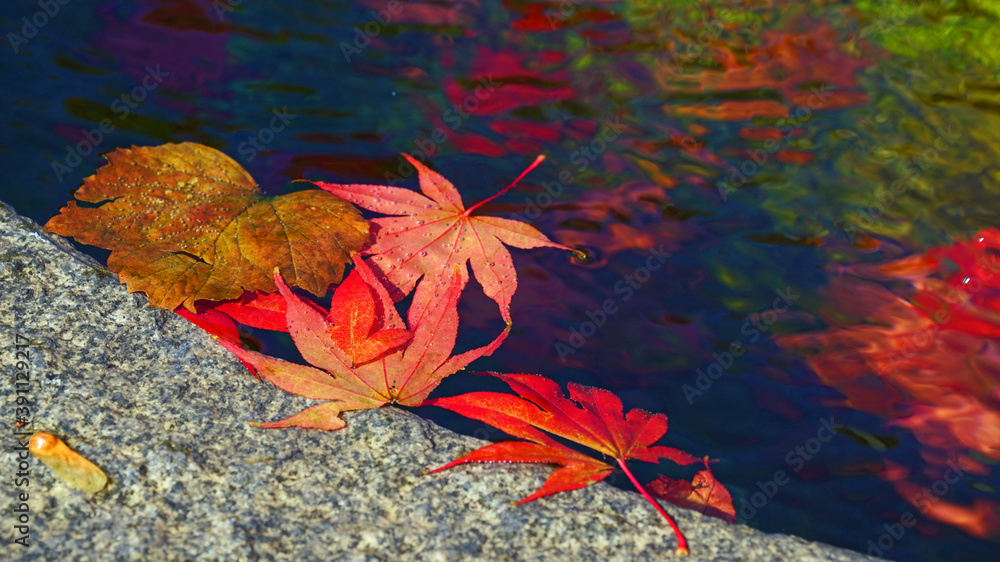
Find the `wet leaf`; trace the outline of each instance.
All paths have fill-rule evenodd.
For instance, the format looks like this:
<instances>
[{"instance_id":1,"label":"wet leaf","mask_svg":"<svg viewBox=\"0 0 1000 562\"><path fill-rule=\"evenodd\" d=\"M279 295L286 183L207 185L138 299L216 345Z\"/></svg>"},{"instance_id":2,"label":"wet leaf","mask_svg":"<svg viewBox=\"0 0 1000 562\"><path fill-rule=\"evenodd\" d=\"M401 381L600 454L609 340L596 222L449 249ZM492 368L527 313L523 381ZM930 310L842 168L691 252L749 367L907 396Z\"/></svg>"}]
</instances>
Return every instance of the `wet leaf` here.
<instances>
[{"instance_id":1,"label":"wet leaf","mask_svg":"<svg viewBox=\"0 0 1000 562\"><path fill-rule=\"evenodd\" d=\"M393 298L398 301L410 293L417 286L413 304L419 317L421 308L429 302L428 296L437 287L448 283L455 266L459 266L464 282L467 277L466 263L470 262L475 275L487 295L498 303L504 319L510 321L509 305L518 283L511 256L504 245L522 248L552 247L573 251L552 241L536 229L522 222L496 217L472 216L472 212L484 202L466 209L459 193L449 181L410 156L404 155L417 170L423 195L407 189L372 185L342 185L317 182L320 187L363 208L395 217L373 219L376 241L362 253L371 255L367 262L393 286ZM540 163L541 157L528 170Z\"/></svg>"},{"instance_id":2,"label":"wet leaf","mask_svg":"<svg viewBox=\"0 0 1000 562\"><path fill-rule=\"evenodd\" d=\"M352 272L338 288L331 303L329 318L332 325L329 331L333 344L350 358L354 364L365 363L407 342L412 335L403 328L386 328L380 325L380 319L386 317L381 303L377 303L372 290L356 272Z\"/></svg>"},{"instance_id":3,"label":"wet leaf","mask_svg":"<svg viewBox=\"0 0 1000 562\"><path fill-rule=\"evenodd\" d=\"M436 472L470 462L526 462L556 464L562 467L554 472L540 489L517 503L525 503L555 493L583 488L606 478L613 470L612 466L575 451L549 437L545 432L578 443L615 459L636 487L654 506L673 528L678 538L677 554L687 554L686 541L674 522L637 481L625 464L627 458L656 463L663 457L683 465L698 462L696 457L674 448L654 445L667 431L667 416L634 409L624 416L622 402L610 391L569 383L570 399L566 398L556 382L538 375L491 373L509 384L519 396L492 392L475 392L454 397L431 399L427 404L446 408L467 417L484 422L511 435L531 442L503 442L483 447L430 472Z\"/></svg>"},{"instance_id":4,"label":"wet leaf","mask_svg":"<svg viewBox=\"0 0 1000 562\"><path fill-rule=\"evenodd\" d=\"M359 250L368 239L368 224L351 204L319 190L301 191L272 198L264 196L248 173L227 155L195 142L116 150L108 156L109 163L85 180L75 196L84 206L72 201L46 224L46 230L112 251L107 264L132 291L145 291L152 305L172 310L181 305L193 312L195 300L223 300L239 298L245 290L275 291L270 272L277 266L292 283L317 295L325 294L330 284L340 281L351 252Z\"/></svg>"},{"instance_id":5,"label":"wet leaf","mask_svg":"<svg viewBox=\"0 0 1000 562\"><path fill-rule=\"evenodd\" d=\"M396 310L385 288L365 262L357 257L354 270L335 292L329 313L293 293L276 272L275 282L286 303L287 329L304 359L313 366L300 365L245 350L238 345L223 339L220 343L267 380L288 392L323 402L287 419L259 424L265 428L296 427L335 430L345 426L339 415L341 411L376 408L389 403L418 406L443 379L463 368L477 358L491 354L506 338L508 330L504 331L490 344L452 357L458 328L457 303L465 283L461 274L454 272L450 283L429 294L429 302L411 306L408 314L409 332Z\"/></svg>"},{"instance_id":6,"label":"wet leaf","mask_svg":"<svg viewBox=\"0 0 1000 562\"><path fill-rule=\"evenodd\" d=\"M653 495L678 506L698 511L703 514L721 519L731 524L736 522L735 511L731 496L727 489L716 480L705 458L705 470L698 472L690 483L684 480L672 479L662 475L647 485Z\"/></svg>"}]
</instances>

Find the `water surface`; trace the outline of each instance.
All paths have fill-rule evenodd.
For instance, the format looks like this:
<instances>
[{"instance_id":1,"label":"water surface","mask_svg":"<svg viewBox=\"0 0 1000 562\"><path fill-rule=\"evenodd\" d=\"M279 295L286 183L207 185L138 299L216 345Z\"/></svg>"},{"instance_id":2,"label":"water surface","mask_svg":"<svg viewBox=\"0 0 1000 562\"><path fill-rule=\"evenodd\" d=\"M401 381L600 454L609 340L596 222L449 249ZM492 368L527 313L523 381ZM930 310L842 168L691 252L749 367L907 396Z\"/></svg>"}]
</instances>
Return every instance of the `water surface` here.
<instances>
[{"instance_id":1,"label":"water surface","mask_svg":"<svg viewBox=\"0 0 1000 562\"><path fill-rule=\"evenodd\" d=\"M521 285L513 303L514 331L495 356L475 363L475 369L533 373L613 389L628 406L668 413L672 427L665 443L720 460L712 469L733 493L741 523L904 560L991 560L1000 529L996 437L1000 427L1000 370L995 369L997 317L992 285L972 296L971 316L940 325L911 362L887 371L883 362L903 345L890 335L912 333L922 321L920 299L963 271L963 250L948 254L950 273L883 275L877 264L963 243L997 222L1000 187L1000 6L995 2L873 2L519 1L363 2L300 0L278 3L147 0L70 2L28 38L22 18L34 18L36 4L3 4L0 28L23 37L2 56L5 137L0 139L1 199L40 222L48 220L113 148L193 140L221 149L245 166L268 192L278 194L307 187L294 179L416 185L398 154L415 153L456 183L468 205L495 194L540 153L549 159L523 185L481 211L526 220L563 244L585 248L593 259L584 265L555 250L514 251ZM483 344L500 328L494 304L471 289L463 299L461 348ZM479 425L424 407L420 413L461 431L488 438L501 437ZM441 385L441 396L495 384L462 372ZM645 482L660 473L691 477L683 468L636 466ZM915 523L892 536L907 512ZM614 314L598 313L610 299Z\"/></svg>"}]
</instances>

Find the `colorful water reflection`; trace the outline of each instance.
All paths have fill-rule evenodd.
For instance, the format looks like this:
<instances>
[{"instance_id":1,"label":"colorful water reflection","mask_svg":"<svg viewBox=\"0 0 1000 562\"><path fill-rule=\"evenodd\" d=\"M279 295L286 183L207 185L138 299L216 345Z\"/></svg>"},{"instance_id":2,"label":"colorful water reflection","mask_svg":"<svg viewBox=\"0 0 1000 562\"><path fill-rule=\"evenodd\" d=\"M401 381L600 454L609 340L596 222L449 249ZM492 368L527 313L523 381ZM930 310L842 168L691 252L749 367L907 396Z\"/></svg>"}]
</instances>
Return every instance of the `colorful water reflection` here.
<instances>
[{"instance_id":1,"label":"colorful water reflection","mask_svg":"<svg viewBox=\"0 0 1000 562\"><path fill-rule=\"evenodd\" d=\"M399 152L411 152L452 179L468 202L485 199L541 152L549 159L524 185L482 211L529 221L559 242L584 248L591 258L581 263L553 253L517 253L520 288L513 304L514 330L503 348L478 368L526 372L613 389L631 406L669 413L676 446L720 458L711 470L732 492L742 523L863 550L909 511L916 523L881 554L896 559L992 559L998 519L996 339L1000 334L993 280L971 292L972 277L992 272L1000 205L1000 60L995 3L788 2L454 0L406 2L390 13L388 1L247 3L206 0L68 3L39 35L3 58L5 124L19 135L0 141L5 186L0 199L45 222L113 147L191 140L217 147L236 158L272 193L301 189L292 179L416 185ZM469 348L496 331L495 306L472 295L461 309ZM127 106L114 103L140 86L152 66L170 75ZM761 508L749 503L780 469L790 477ZM453 376L440 390L448 395L478 387L483 381ZM838 437L814 452L810 448L823 421L838 429ZM7 2L0 18L12 30L26 13ZM275 110L290 115L286 128L268 127ZM958 471L963 476L938 495L933 486ZM774 307L775 293L798 296L786 309ZM437 421L468 431L461 421L441 415ZM95 136L104 118L114 127Z\"/></svg>"},{"instance_id":2,"label":"colorful water reflection","mask_svg":"<svg viewBox=\"0 0 1000 562\"><path fill-rule=\"evenodd\" d=\"M781 346L807 356L810 366L827 384L843 393L851 407L886 418L892 425L910 430L922 445L920 453L926 464L920 477L910 477L911 469L887 460L884 476L915 507L930 518L959 527L975 537L1000 538L1000 502L973 496L954 489L928 496L934 501L921 501L920 487L937 483L956 484L958 474L988 487L993 465L1000 461L1000 351L997 340L1000 330L1000 230L990 228L963 242L896 261L843 268L824 296L838 306L820 313L830 328L822 332L779 336ZM883 283L900 280L893 293Z\"/></svg>"}]
</instances>

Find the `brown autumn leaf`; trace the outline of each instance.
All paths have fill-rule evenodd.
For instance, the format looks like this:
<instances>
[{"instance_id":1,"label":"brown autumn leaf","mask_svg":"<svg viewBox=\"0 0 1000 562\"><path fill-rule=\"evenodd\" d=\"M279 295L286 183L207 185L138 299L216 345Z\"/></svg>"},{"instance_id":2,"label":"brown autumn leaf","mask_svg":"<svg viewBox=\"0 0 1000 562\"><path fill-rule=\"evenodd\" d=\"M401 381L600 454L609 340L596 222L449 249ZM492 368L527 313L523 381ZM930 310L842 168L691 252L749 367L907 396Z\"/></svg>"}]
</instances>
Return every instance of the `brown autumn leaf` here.
<instances>
[{"instance_id":1,"label":"brown autumn leaf","mask_svg":"<svg viewBox=\"0 0 1000 562\"><path fill-rule=\"evenodd\" d=\"M107 263L131 292L144 291L153 306L172 310L181 305L193 312L195 300L224 300L238 298L246 290L276 291L272 273L276 266L287 281L316 295L324 295L331 283L340 282L351 253L359 250L368 240L369 226L352 204L322 190L307 190L274 197L265 197L247 171L223 153L195 142L116 150L108 156L108 163L91 176L75 194L79 201L94 205L80 206L73 200L45 225L46 230L112 251Z\"/></svg>"}]
</instances>

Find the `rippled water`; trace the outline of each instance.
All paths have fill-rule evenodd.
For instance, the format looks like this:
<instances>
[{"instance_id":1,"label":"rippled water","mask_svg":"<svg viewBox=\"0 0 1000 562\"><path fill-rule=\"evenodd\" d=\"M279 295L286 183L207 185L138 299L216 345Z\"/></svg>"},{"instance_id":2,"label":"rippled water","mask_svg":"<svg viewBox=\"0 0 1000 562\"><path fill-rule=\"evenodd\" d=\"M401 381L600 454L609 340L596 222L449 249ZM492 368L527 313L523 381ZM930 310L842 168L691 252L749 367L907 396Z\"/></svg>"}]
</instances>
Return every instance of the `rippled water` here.
<instances>
[{"instance_id":1,"label":"rippled water","mask_svg":"<svg viewBox=\"0 0 1000 562\"><path fill-rule=\"evenodd\" d=\"M499 352L474 368L536 373L612 389L630 406L665 412L672 418L668 444L720 459L712 470L731 489L742 523L866 551L874 546L895 560L991 559L1000 527L997 471L1000 409L993 288L974 295L973 320L962 317L932 334L939 347L915 346L913 362L886 370L882 362L902 348L893 337L921 322L919 298L933 283L911 267L892 277L873 265L961 242L1000 222L1000 3L982 2L879 2L511 1L402 2L150 0L137 2L70 2L51 17L38 17L35 3L3 3L0 27L8 38L2 58L5 137L0 138L1 199L40 222L48 219L101 163L99 155L118 147L194 140L218 148L238 160L272 194L304 188L297 179L414 185L398 153L420 154L460 188L467 204L484 199L503 187L540 152L549 158L521 187L483 208L484 213L521 217L562 243L588 249L592 259L583 265L555 251L515 252L520 284L513 306L514 332ZM493 302L466 291L460 347L485 343L500 328ZM481 426L425 408L419 412L459 430L496 439ZM460 373L440 387L442 396L491 384ZM947 258L961 273L964 254L954 249ZM44 22L33 35L22 18ZM646 482L658 471L640 467ZM912 527L897 526L909 512Z\"/></svg>"}]
</instances>

